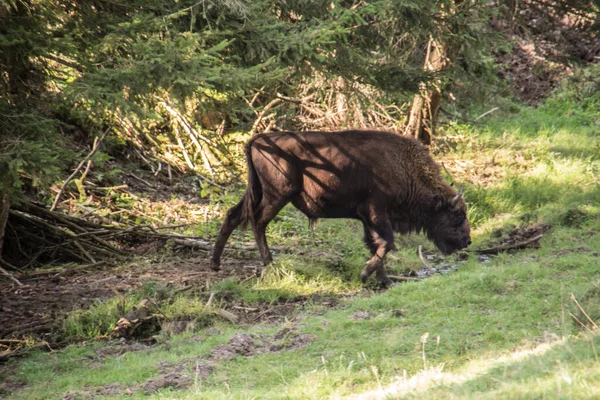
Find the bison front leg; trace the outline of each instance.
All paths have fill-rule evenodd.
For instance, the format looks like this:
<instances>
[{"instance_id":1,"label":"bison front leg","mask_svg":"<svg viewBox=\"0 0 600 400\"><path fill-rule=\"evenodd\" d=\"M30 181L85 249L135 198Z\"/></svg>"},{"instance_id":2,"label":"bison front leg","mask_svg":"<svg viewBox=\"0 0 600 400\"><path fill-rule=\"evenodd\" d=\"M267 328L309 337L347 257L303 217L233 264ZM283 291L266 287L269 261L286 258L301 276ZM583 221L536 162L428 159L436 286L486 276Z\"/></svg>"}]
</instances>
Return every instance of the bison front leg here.
<instances>
[{"instance_id":1,"label":"bison front leg","mask_svg":"<svg viewBox=\"0 0 600 400\"><path fill-rule=\"evenodd\" d=\"M387 253L394 248L394 238L391 223L387 219L383 221L364 222L365 239L370 250L373 255L367 262L366 266L360 274L363 284L375 271L377 280L385 287L390 286L392 282L387 275L384 268L384 259Z\"/></svg>"}]
</instances>

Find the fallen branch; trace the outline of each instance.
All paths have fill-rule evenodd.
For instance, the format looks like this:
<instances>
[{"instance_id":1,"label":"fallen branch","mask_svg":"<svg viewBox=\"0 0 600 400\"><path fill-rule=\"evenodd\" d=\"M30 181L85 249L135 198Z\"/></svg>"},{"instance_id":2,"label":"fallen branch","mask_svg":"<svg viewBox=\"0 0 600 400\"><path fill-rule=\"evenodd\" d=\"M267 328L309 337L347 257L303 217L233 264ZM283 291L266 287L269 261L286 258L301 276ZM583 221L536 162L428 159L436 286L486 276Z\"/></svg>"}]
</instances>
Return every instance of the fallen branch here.
<instances>
[{"instance_id":1,"label":"fallen branch","mask_svg":"<svg viewBox=\"0 0 600 400\"><path fill-rule=\"evenodd\" d=\"M52 349L46 341L42 343L36 344L32 346L26 347L19 347L15 350L11 350L0 353L0 363L7 361L11 358L20 357L24 356L30 352L34 350L43 349L47 349L52 352Z\"/></svg>"},{"instance_id":2,"label":"fallen branch","mask_svg":"<svg viewBox=\"0 0 600 400\"><path fill-rule=\"evenodd\" d=\"M4 268L0 267L0 273L5 276L7 277L14 282L19 286L23 286L24 285L11 274L7 271Z\"/></svg>"},{"instance_id":3,"label":"fallen branch","mask_svg":"<svg viewBox=\"0 0 600 400\"><path fill-rule=\"evenodd\" d=\"M186 238L182 236L168 235L155 235L158 237L162 237L166 239L172 238L175 244L185 247L189 247L202 250L211 251L213 248L210 242L196 239L192 239ZM227 246L236 250L250 251L257 250L257 246L255 244L251 245L240 245L232 244ZM293 252L295 248L287 246L268 246L273 250L278 251Z\"/></svg>"},{"instance_id":4,"label":"fallen branch","mask_svg":"<svg viewBox=\"0 0 600 400\"><path fill-rule=\"evenodd\" d=\"M388 275L388 278L395 281L416 281L421 279L414 277L410 277L394 275Z\"/></svg>"},{"instance_id":5,"label":"fallen branch","mask_svg":"<svg viewBox=\"0 0 600 400\"><path fill-rule=\"evenodd\" d=\"M98 149L101 142L107 135L112 128L112 126L105 131L101 137L94 140L94 144L92 150L88 154L79 164L74 171L64 182L61 186L51 207L49 211L54 211L57 205L64 190L68 184L95 153Z\"/></svg>"},{"instance_id":6,"label":"fallen branch","mask_svg":"<svg viewBox=\"0 0 600 400\"><path fill-rule=\"evenodd\" d=\"M77 265L66 267L59 267L47 269L38 270L38 271L27 272L25 276L29 279L37 277L44 277L48 275L60 276L74 272L89 270L107 265L108 265L108 260L104 260L91 264Z\"/></svg>"},{"instance_id":7,"label":"fallen branch","mask_svg":"<svg viewBox=\"0 0 600 400\"><path fill-rule=\"evenodd\" d=\"M512 244L508 244L490 248L482 249L475 249L470 251L479 253L480 254L498 254L504 251L515 249L520 249L525 248L531 244L540 240L543 236L543 234L539 234L539 235L522 242Z\"/></svg>"},{"instance_id":8,"label":"fallen branch","mask_svg":"<svg viewBox=\"0 0 600 400\"><path fill-rule=\"evenodd\" d=\"M34 321L8 328L3 331L3 334L8 336L18 331L19 335L35 333L45 332L49 331L53 324L53 322L43 321L42 322L38 321Z\"/></svg>"}]
</instances>

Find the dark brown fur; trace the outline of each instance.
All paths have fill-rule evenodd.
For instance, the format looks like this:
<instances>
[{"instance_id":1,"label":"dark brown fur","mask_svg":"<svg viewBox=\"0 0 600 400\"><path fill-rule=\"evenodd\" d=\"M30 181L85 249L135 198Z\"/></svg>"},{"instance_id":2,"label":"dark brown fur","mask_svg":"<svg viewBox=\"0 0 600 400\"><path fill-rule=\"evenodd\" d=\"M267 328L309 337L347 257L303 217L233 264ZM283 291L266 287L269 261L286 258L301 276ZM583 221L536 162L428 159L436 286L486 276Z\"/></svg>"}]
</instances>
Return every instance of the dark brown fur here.
<instances>
[{"instance_id":1,"label":"dark brown fur","mask_svg":"<svg viewBox=\"0 0 600 400\"><path fill-rule=\"evenodd\" d=\"M383 267L383 258L393 247L393 233L425 232L443 253L449 254L470 244L470 231L466 216L466 205L454 189L442 180L439 167L431 158L426 148L414 139L387 132L369 131L343 131L339 132L281 132L257 135L247 143L245 150L248 166L248 187L241 201L229 210L216 242L212 256L212 268L218 269L223 248L232 231L241 224L250 223L264 264L273 261L264 235L267 225L289 201L311 220L322 218L351 218L363 221L366 242L373 256L361 274L363 281L374 272L379 280L385 284L389 283Z\"/></svg>"}]
</instances>

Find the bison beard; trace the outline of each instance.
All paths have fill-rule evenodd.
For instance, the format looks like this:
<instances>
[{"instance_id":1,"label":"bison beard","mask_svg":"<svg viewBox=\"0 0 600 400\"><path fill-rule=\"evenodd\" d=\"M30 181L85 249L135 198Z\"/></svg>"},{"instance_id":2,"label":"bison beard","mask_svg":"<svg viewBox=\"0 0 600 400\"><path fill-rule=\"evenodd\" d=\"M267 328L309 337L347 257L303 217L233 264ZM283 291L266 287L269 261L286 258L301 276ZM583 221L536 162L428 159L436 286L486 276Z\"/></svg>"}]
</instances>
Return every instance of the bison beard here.
<instances>
[{"instance_id":1,"label":"bison beard","mask_svg":"<svg viewBox=\"0 0 600 400\"><path fill-rule=\"evenodd\" d=\"M374 271L378 280L385 286L391 283L384 270L383 261L387 253L394 248L394 231L403 234L423 231L445 255L466 247L471 243L465 203L462 197L462 191L458 193L442 180L438 165L431 158L426 148L414 139L387 132L369 131L343 131L339 132L281 132L256 135L247 143L245 150L248 166L248 187L242 199L228 211L213 249L211 267L218 271L223 248L232 231L241 224L250 223L264 265L272 261L265 234L267 225L289 201L310 219L327 218L350 218L362 221L367 245L372 254L361 274L364 282Z\"/></svg>"}]
</instances>

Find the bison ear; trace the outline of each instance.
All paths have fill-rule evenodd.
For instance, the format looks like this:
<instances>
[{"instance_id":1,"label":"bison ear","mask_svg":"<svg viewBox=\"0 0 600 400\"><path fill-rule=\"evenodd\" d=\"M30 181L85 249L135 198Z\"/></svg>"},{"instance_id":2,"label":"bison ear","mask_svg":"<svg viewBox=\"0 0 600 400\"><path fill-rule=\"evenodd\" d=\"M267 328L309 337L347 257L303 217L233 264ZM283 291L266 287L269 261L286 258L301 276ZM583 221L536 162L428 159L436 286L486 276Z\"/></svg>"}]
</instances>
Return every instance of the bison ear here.
<instances>
[{"instance_id":1,"label":"bison ear","mask_svg":"<svg viewBox=\"0 0 600 400\"><path fill-rule=\"evenodd\" d=\"M433 202L434 210L437 211L441 210L446 204L446 200L443 196L439 195L435 195L433 199Z\"/></svg>"}]
</instances>

